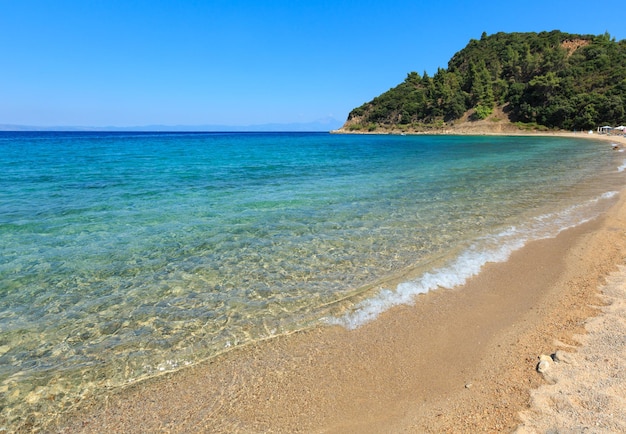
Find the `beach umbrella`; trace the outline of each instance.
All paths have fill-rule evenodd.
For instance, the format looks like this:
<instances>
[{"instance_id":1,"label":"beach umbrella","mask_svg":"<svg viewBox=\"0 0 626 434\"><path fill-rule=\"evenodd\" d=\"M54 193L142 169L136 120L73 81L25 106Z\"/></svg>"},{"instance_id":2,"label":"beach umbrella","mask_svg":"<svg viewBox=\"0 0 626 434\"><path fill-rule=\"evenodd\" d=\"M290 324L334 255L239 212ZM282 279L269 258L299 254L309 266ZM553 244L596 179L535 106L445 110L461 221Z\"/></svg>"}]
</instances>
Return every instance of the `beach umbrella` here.
<instances>
[{"instance_id":1,"label":"beach umbrella","mask_svg":"<svg viewBox=\"0 0 626 434\"><path fill-rule=\"evenodd\" d=\"M618 130L622 131L626 130L626 126L621 125L621 126L616 127L615 129Z\"/></svg>"}]
</instances>

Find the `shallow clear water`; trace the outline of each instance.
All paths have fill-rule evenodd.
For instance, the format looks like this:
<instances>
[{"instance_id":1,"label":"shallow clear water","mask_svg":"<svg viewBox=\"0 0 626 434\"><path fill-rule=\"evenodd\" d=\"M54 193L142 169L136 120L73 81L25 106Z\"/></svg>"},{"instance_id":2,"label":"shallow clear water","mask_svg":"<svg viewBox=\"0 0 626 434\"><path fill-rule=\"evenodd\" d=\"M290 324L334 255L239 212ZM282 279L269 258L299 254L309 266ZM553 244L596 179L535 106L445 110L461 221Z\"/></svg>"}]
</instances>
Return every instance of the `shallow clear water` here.
<instances>
[{"instance_id":1,"label":"shallow clear water","mask_svg":"<svg viewBox=\"0 0 626 434\"><path fill-rule=\"evenodd\" d=\"M443 286L460 284L489 260L501 260L529 240L554 235L560 230L593 217L608 205L623 181L617 168L625 162L605 143L561 138L517 137L377 136L275 133L138 134L114 133L0 133L0 431L69 408L79 397L202 360L233 347L324 322L356 327L392 304L410 302L415 294ZM388 284L399 275L410 276L398 287Z\"/></svg>"}]
</instances>

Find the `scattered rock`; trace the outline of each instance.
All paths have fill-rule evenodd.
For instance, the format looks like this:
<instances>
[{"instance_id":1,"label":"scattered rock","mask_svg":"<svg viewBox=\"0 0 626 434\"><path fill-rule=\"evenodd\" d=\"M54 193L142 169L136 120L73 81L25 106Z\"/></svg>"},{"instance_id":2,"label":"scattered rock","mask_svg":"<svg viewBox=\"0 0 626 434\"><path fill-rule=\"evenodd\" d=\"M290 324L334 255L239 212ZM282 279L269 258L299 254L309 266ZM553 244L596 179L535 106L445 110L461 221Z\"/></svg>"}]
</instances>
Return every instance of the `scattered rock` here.
<instances>
[{"instance_id":1,"label":"scattered rock","mask_svg":"<svg viewBox=\"0 0 626 434\"><path fill-rule=\"evenodd\" d=\"M556 384L556 378L553 372L552 373L552 368L554 364L554 360L552 356L542 354L539 358L539 362L536 368L537 372L539 372L543 377L549 384Z\"/></svg>"},{"instance_id":2,"label":"scattered rock","mask_svg":"<svg viewBox=\"0 0 626 434\"><path fill-rule=\"evenodd\" d=\"M572 362L572 355L569 353L559 350L552 356L552 357L555 362L560 363L564 363L571 364Z\"/></svg>"},{"instance_id":3,"label":"scattered rock","mask_svg":"<svg viewBox=\"0 0 626 434\"><path fill-rule=\"evenodd\" d=\"M539 362L536 368L537 371L542 374L546 372L550 369L553 362L552 356L548 356L543 354L539 356Z\"/></svg>"}]
</instances>

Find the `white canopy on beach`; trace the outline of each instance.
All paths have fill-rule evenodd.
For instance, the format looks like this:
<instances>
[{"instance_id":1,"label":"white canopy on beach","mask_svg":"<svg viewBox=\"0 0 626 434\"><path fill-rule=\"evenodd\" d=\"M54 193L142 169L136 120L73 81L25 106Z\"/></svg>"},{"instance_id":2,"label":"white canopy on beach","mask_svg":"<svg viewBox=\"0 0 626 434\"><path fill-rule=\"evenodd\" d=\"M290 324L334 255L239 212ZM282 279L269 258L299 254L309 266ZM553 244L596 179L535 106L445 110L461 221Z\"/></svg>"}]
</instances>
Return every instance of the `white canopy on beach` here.
<instances>
[{"instance_id":1,"label":"white canopy on beach","mask_svg":"<svg viewBox=\"0 0 626 434\"><path fill-rule=\"evenodd\" d=\"M610 129L611 131L613 128L613 127L609 125L605 125L605 126L598 128L598 132L601 133L608 133Z\"/></svg>"},{"instance_id":2,"label":"white canopy on beach","mask_svg":"<svg viewBox=\"0 0 626 434\"><path fill-rule=\"evenodd\" d=\"M618 130L622 131L626 130L626 126L621 125L621 126L616 127L615 129Z\"/></svg>"}]
</instances>

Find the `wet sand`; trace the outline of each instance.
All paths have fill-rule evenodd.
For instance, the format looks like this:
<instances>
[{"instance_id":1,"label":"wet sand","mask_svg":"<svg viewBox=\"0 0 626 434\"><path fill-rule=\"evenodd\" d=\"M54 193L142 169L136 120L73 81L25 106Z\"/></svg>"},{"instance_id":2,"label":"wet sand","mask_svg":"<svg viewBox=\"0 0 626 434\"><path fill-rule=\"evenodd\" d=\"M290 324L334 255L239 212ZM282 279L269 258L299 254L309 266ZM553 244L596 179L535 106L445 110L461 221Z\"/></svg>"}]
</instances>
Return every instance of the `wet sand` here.
<instances>
[{"instance_id":1,"label":"wet sand","mask_svg":"<svg viewBox=\"0 0 626 434\"><path fill-rule=\"evenodd\" d=\"M59 419L49 432L324 432L333 433L458 432L511 432L524 420L526 432L534 432L530 415L547 418L537 410L547 406L538 398L531 399L531 392L552 382L535 371L539 354L554 354L558 349L577 355L587 319L603 314L607 300L598 296L607 276L619 272L618 265L626 263L626 192L621 193L617 204L600 218L566 231L553 239L534 241L513 254L506 263L489 264L463 287L435 291L418 297L414 306L399 306L382 314L378 319L352 332L339 327L325 327L295 334L232 351L207 362L102 396L69 418Z\"/></svg>"}]
</instances>

